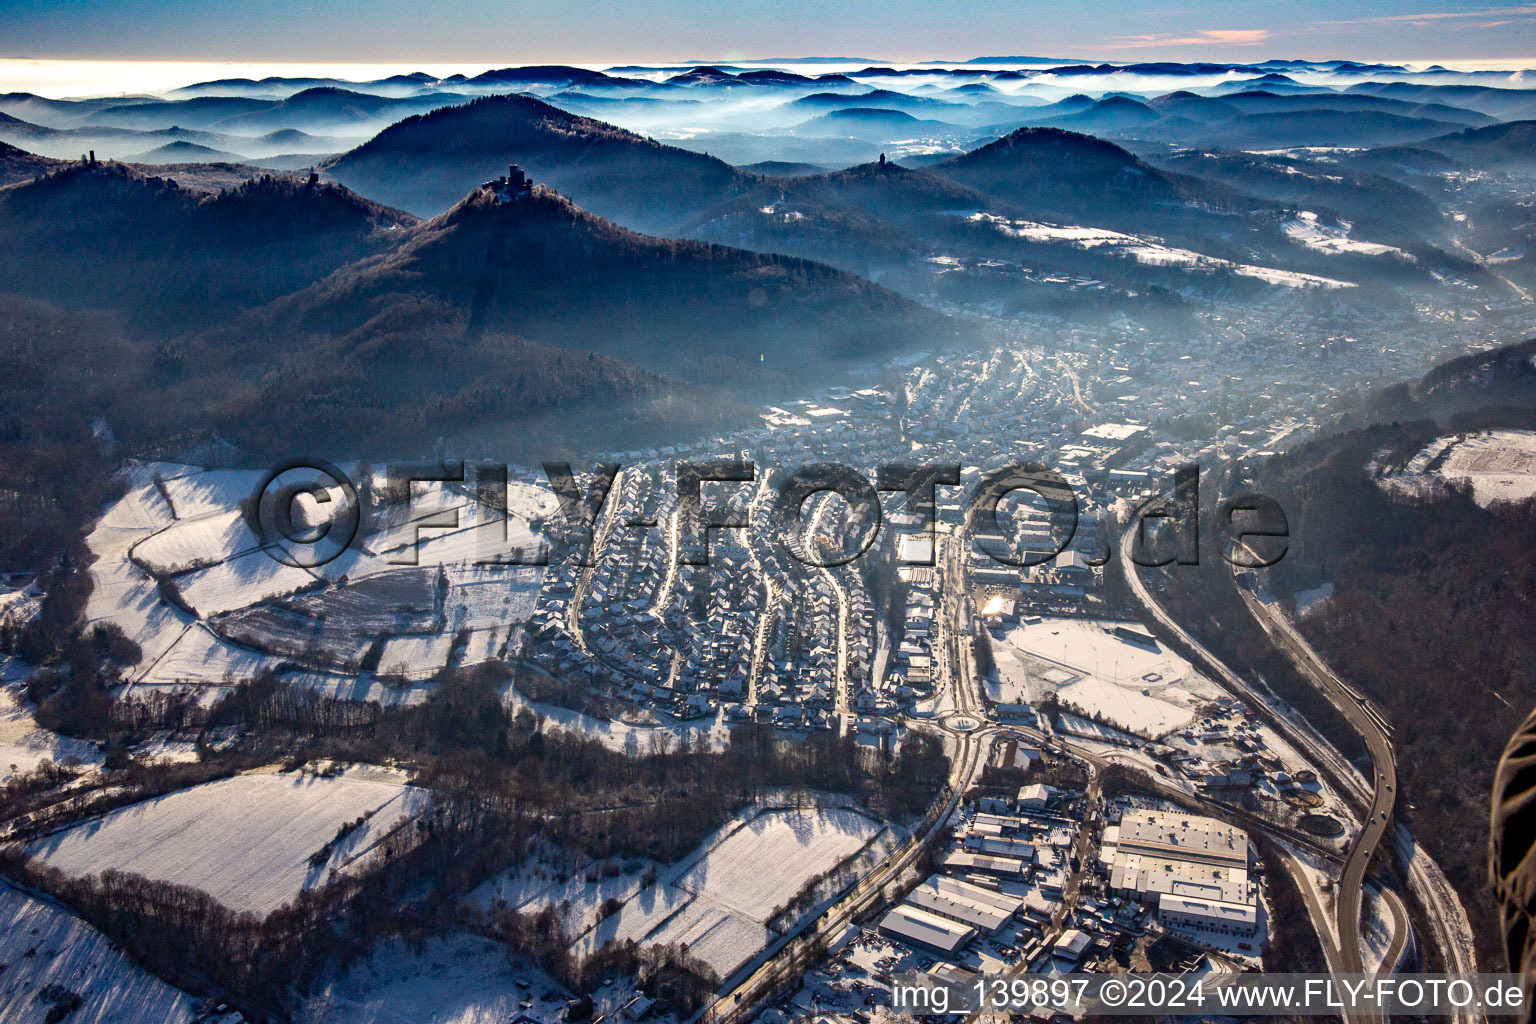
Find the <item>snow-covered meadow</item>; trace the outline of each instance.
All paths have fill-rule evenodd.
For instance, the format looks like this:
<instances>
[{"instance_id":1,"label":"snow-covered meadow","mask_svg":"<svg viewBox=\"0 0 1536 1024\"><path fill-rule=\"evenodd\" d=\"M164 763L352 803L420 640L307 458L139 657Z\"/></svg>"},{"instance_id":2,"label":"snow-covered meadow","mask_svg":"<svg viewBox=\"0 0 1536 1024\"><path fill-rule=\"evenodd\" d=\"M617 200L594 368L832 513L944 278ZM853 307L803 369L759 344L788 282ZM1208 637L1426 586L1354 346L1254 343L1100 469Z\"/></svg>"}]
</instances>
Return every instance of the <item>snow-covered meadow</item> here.
<instances>
[{"instance_id":1,"label":"snow-covered meadow","mask_svg":"<svg viewBox=\"0 0 1536 1024\"><path fill-rule=\"evenodd\" d=\"M358 542L331 561L311 569L289 565L265 550L240 509L265 476L258 470L208 470L168 463L148 463L124 470L127 493L105 510L88 537L94 587L86 612L88 623L114 623L141 646L144 659L129 671L129 687L201 686L215 696L224 685L285 664L357 674L372 650L381 671L420 680L447 666L499 658L532 615L545 573L539 567L496 567L476 564L496 552L535 549L541 542L535 524L559 509L551 490L518 479L508 483L506 515L480 501L472 485L416 484L411 503L372 507ZM295 504L298 517L306 522L316 519L322 504L304 494ZM427 519L447 513L457 521L449 527L425 526ZM373 478L374 493L384 493L384 473ZM462 631L469 642L453 644Z\"/></svg>"},{"instance_id":2,"label":"snow-covered meadow","mask_svg":"<svg viewBox=\"0 0 1536 1024\"><path fill-rule=\"evenodd\" d=\"M0 782L8 781L15 775L33 771L44 759L56 763L72 758L86 765L100 764L102 756L93 743L62 736L41 728L25 704L19 700L17 692L8 687L0 687Z\"/></svg>"},{"instance_id":3,"label":"snow-covered meadow","mask_svg":"<svg viewBox=\"0 0 1536 1024\"><path fill-rule=\"evenodd\" d=\"M264 915L288 902L305 889L325 883L331 869L346 870L363 860L391 830L423 812L430 798L427 791L405 785L403 775L378 769L353 769L330 778L296 773L252 773L201 785L122 808L31 843L27 852L43 864L77 877L112 869L201 889L234 910ZM367 820L338 840L338 830L360 818ZM310 859L328 843L334 843L330 855L312 863Z\"/></svg>"},{"instance_id":4,"label":"snow-covered meadow","mask_svg":"<svg viewBox=\"0 0 1536 1024\"><path fill-rule=\"evenodd\" d=\"M105 935L70 912L4 883L0 883L0 965L0 1019L11 1024L45 1024L56 1007L62 1010L70 993L80 999L80 1005L62 1020L106 1024L193 1024L239 1024L239 1015L214 1016L206 1012L198 1000L164 982L134 963Z\"/></svg>"},{"instance_id":5,"label":"snow-covered meadow","mask_svg":"<svg viewBox=\"0 0 1536 1024\"><path fill-rule=\"evenodd\" d=\"M577 951L587 955L611 941L670 945L683 944L725 980L759 953L774 937L769 927L775 914L813 878L834 870L890 831L856 811L837 808L752 811L718 831L682 862L658 869L655 881L645 885L636 873L589 881L580 878L544 878L544 872L523 872L492 883L478 895L484 901L496 896L529 913L547 906L564 907L563 921L567 931L578 936ZM617 912L597 922L599 906L610 897L621 902Z\"/></svg>"},{"instance_id":6,"label":"snow-covered meadow","mask_svg":"<svg viewBox=\"0 0 1536 1024\"><path fill-rule=\"evenodd\" d=\"M461 932L430 939L420 951L412 952L399 938L382 941L371 953L309 998L294 1018L300 1024L505 1024L525 1012L537 1020L554 1020L563 1012L568 992L542 972L526 964L509 964L505 945L484 937Z\"/></svg>"}]
</instances>

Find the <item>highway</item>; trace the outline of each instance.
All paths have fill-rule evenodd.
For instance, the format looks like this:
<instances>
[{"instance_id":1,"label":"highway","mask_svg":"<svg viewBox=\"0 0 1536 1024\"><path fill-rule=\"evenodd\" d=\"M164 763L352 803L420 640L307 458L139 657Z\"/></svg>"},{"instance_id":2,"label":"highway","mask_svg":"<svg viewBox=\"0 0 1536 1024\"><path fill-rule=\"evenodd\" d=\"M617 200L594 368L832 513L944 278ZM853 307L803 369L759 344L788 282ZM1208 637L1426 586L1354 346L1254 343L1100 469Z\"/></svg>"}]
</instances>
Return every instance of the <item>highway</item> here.
<instances>
[{"instance_id":1,"label":"highway","mask_svg":"<svg viewBox=\"0 0 1536 1024\"><path fill-rule=\"evenodd\" d=\"M1338 678L1295 631L1281 611L1278 602L1264 599L1248 587L1239 587L1246 605L1274 643L1316 688L1322 691L1364 741L1373 765L1372 797L1365 821L1353 839L1339 883L1337 913L1341 959L1346 973L1364 973L1360 937L1360 914L1364 881L1372 856L1383 839L1390 833L1397 781L1395 755L1387 729L1380 716L1359 693Z\"/></svg>"},{"instance_id":2,"label":"highway","mask_svg":"<svg viewBox=\"0 0 1536 1024\"><path fill-rule=\"evenodd\" d=\"M1323 692L1363 738L1371 755L1376 778L1370 820L1356 839L1340 885L1339 918L1358 922L1361 888L1371 855L1385 837L1403 847L1408 833L1393 822L1391 812L1397 793L1396 763L1388 726L1370 701L1340 678L1302 637L1271 595L1240 587L1249 608L1281 651L1287 655L1303 675ZM1470 926L1460 900L1437 867L1421 850L1407 857L1410 888L1417 897L1434 932L1434 943L1443 960L1443 971L1473 974L1477 969ZM1457 1019L1476 1020L1475 1014L1464 1014ZM1352 948L1358 964L1358 943Z\"/></svg>"},{"instance_id":3,"label":"highway","mask_svg":"<svg viewBox=\"0 0 1536 1024\"><path fill-rule=\"evenodd\" d=\"M1275 601L1267 601L1238 582L1245 603L1278 650L1289 658L1304 677L1321 691L1358 733L1372 759L1372 777L1368 784L1345 758L1308 723L1291 720L1255 687L1232 671L1172 619L1147 589L1130 557L1134 531L1128 529L1122 538L1119 557L1132 594L1152 618L1188 648L1215 673L1216 680L1269 715L1268 720L1315 763L1343 793L1351 794L1367 815L1352 843L1339 883L1335 918L1340 938L1334 970L1361 971L1360 925L1361 889L1373 855L1384 837L1392 834L1392 810L1397 790L1396 764L1389 726L1367 699L1337 676L1294 628ZM1420 850L1408 860L1409 885L1432 925L1434 946L1441 954L1445 971L1472 973L1476 970L1470 926L1457 896L1435 864ZM1404 941L1409 940L1399 902L1388 901ZM1403 846L1406 830L1398 827L1395 842ZM1390 953L1401 954L1396 942ZM1325 951L1332 945L1323 935Z\"/></svg>"},{"instance_id":4,"label":"highway","mask_svg":"<svg viewBox=\"0 0 1536 1024\"><path fill-rule=\"evenodd\" d=\"M1387 834L1396 786L1396 771L1391 744L1378 716L1369 713L1351 697L1340 710L1361 734L1371 754L1375 769L1364 821L1353 842L1340 879L1336 913L1339 961L1337 967L1348 973L1362 973L1359 933L1361 886L1372 855L1383 836ZM1121 564L1133 595L1161 626L1209 663L1225 686L1256 707L1265 708L1268 704L1240 677L1221 662L1172 619L1146 587L1130 555L1136 533L1134 518L1120 545ZM1338 704L1335 695L1353 694L1314 658L1305 658L1307 676ZM1305 657L1286 633L1279 633L1266 612L1258 619L1277 646L1295 660ZM1310 754L1322 754L1316 738L1302 736L1283 716L1274 716L1274 725ZM1353 771L1338 772L1346 760L1332 750L1330 756L1319 759L1335 768L1345 787ZM1240 587L1251 609L1260 602L1247 590Z\"/></svg>"},{"instance_id":5,"label":"highway","mask_svg":"<svg viewBox=\"0 0 1536 1024\"><path fill-rule=\"evenodd\" d=\"M1329 772L1344 792L1353 792L1367 810L1352 843L1338 881L1335 914L1337 944L1320 932L1324 948L1334 972L1363 973L1360 934L1360 912L1363 882L1374 852L1390 829L1391 811L1396 793L1396 763L1388 732L1379 715L1323 663L1283 620L1277 625L1278 607L1263 602L1239 581L1239 588L1249 608L1276 646L1292 660L1309 680L1326 694L1361 736L1373 760L1373 779L1367 792L1362 793L1354 770L1340 754L1318 736L1304 734L1283 715L1271 715L1272 724ZM1164 629L1174 634L1189 649L1198 654L1216 672L1218 681L1260 710L1269 704L1244 680L1226 666L1169 616L1145 585L1130 555L1136 534L1134 518L1120 540L1120 562L1133 596Z\"/></svg>"},{"instance_id":6,"label":"highway","mask_svg":"<svg viewBox=\"0 0 1536 1024\"><path fill-rule=\"evenodd\" d=\"M1274 727L1338 780L1340 787L1369 808L1369 816L1354 838L1341 870L1334 917L1338 944L1321 924L1328 914L1307 886L1302 888L1332 971L1364 974L1360 936L1360 916L1364 879L1374 852L1389 831L1396 786L1396 766L1387 727L1372 707L1332 673L1285 621L1271 621L1279 610L1245 591L1245 597L1279 649L1306 666L1305 674L1338 705L1366 743L1375 767L1369 788L1345 759L1315 732L1273 711L1272 701L1230 670L1175 622L1147 590L1129 556L1133 534L1127 530L1119 549L1132 593L1150 616L1205 661L1228 691L1268 714ZM818 917L806 923L754 972L716 998L695 1020L709 1024L732 1024L748 1016L764 1000L794 980L845 927L881 907L886 886L901 879L944 832L962 796L981 769L994 736L1004 730L983 718L964 646L968 617L961 534L944 537L940 585L948 584L940 605L939 668L954 697L955 712L947 717L967 716L981 725L973 730L948 729L957 744L949 781L915 834ZM1288 834L1249 812L1207 801L1148 776L1149 791L1210 804L1210 812L1324 854L1327 850L1307 837ZM1394 970L1413 936L1400 900L1388 893L1395 934L1382 969ZM1109 761L1055 737L1054 745L1094 767L1095 784ZM1473 970L1448 952L1448 970ZM1059 932L1067 919L1066 907L1050 931Z\"/></svg>"}]
</instances>

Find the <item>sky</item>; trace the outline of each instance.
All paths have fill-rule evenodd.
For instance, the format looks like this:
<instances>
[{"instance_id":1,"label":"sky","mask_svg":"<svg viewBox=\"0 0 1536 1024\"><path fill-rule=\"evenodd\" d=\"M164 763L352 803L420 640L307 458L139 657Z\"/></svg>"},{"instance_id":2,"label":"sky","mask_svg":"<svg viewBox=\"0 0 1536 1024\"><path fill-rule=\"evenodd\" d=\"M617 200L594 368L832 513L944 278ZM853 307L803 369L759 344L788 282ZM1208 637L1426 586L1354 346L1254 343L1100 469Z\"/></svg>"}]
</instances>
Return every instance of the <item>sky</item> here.
<instances>
[{"instance_id":1,"label":"sky","mask_svg":"<svg viewBox=\"0 0 1536 1024\"><path fill-rule=\"evenodd\" d=\"M490 3L472 0L0 0L0 58L325 62L610 63L827 56L902 61L1020 55L1106 60L1261 60L1272 57L1406 61L1488 61L1536 64L1536 2L1509 4L1444 0L1274 0L1262 3L1191 0L600 0L524 0Z\"/></svg>"}]
</instances>

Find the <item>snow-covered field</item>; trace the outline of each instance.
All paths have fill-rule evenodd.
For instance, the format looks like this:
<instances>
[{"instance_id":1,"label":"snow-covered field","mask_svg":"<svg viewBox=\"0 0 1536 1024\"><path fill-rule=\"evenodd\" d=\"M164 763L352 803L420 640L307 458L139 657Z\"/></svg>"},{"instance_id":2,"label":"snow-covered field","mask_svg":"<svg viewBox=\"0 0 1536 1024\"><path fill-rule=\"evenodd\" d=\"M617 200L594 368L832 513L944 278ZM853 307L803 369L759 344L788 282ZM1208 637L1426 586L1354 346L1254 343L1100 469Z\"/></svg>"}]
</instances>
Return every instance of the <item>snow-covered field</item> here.
<instances>
[{"instance_id":1,"label":"snow-covered field","mask_svg":"<svg viewBox=\"0 0 1536 1024\"><path fill-rule=\"evenodd\" d=\"M239 508L266 475L254 470L208 470L167 463L132 464L123 473L128 493L104 511L89 537L94 588L85 613L89 623L114 623L141 646L144 656L128 677L141 686L218 686L287 660L318 671L357 670L376 639L387 638L381 669L399 669L410 678L425 679L449 662L470 664L499 657L510 636L531 618L545 574L541 567L485 567L477 561L516 549L530 554L541 542L533 523L559 511L552 490L516 479L507 486L507 516L475 500L472 486L439 483L415 486L412 503L372 508L356 545L325 565L310 569L283 564L262 548ZM296 516L317 523L322 505L305 494L296 504ZM454 528L424 527L422 521L449 509L459 518ZM469 629L469 642L456 651L452 637ZM417 569L400 565L415 545ZM384 493L384 474L375 472L374 493Z\"/></svg>"},{"instance_id":2,"label":"snow-covered field","mask_svg":"<svg viewBox=\"0 0 1536 1024\"><path fill-rule=\"evenodd\" d=\"M309 999L294 1017L298 1024L504 1024L525 1012L537 1020L556 1020L570 995L549 977L531 966L509 964L505 945L463 932L430 939L421 951L412 953L398 938L382 942L367 959L360 961Z\"/></svg>"},{"instance_id":3,"label":"snow-covered field","mask_svg":"<svg viewBox=\"0 0 1536 1024\"><path fill-rule=\"evenodd\" d=\"M1077 225L1059 226L1024 220L1013 220L993 213L976 212L964 215L970 222L988 224L1000 233L1037 244L1066 245L1083 249L1101 249L1108 253L1127 257L1143 265L1208 270L1224 270L1240 276L1252 277L1280 287L1338 289L1356 287L1353 283L1321 276L1261 266L1242 264L1191 250L1168 246L1155 238L1128 234L1108 229Z\"/></svg>"},{"instance_id":4,"label":"snow-covered field","mask_svg":"<svg viewBox=\"0 0 1536 1024\"><path fill-rule=\"evenodd\" d=\"M84 764L100 764L103 758L93 743L64 737L40 728L12 687L0 687L0 782L9 780L13 775L32 771L45 759L56 763L72 757Z\"/></svg>"},{"instance_id":5,"label":"snow-covered field","mask_svg":"<svg viewBox=\"0 0 1536 1024\"><path fill-rule=\"evenodd\" d=\"M10 1024L43 1024L59 1001L48 997L44 990L64 996L64 989L82 999L80 1006L61 1020L94 1024L189 1024L193 1021L235 1023L240 1018L201 1016L198 1001L137 966L101 932L67 911L0 882L0 1002L0 1019Z\"/></svg>"},{"instance_id":6,"label":"snow-covered field","mask_svg":"<svg viewBox=\"0 0 1536 1024\"><path fill-rule=\"evenodd\" d=\"M1117 684L1101 678L1087 677L1063 688L1057 693L1064 705L1092 711L1098 719L1113 727L1152 737L1162 736L1185 725L1195 717L1191 709L1145 694L1141 689Z\"/></svg>"},{"instance_id":7,"label":"snow-covered field","mask_svg":"<svg viewBox=\"0 0 1536 1024\"><path fill-rule=\"evenodd\" d=\"M421 636L401 636L392 638L385 643L379 664L381 671L392 674L397 673L413 679L426 678L447 665L454 638L452 633L435 633Z\"/></svg>"},{"instance_id":8,"label":"snow-covered field","mask_svg":"<svg viewBox=\"0 0 1536 1024\"><path fill-rule=\"evenodd\" d=\"M425 809L429 793L406 785L398 774L377 769L354 769L330 778L296 774L253 773L202 785L126 807L32 843L27 852L49 866L78 877L110 868L198 888L234 909L265 914L292 900L301 890L323 884L331 868L342 870L366 855L378 841L403 820ZM337 844L329 858L317 865L308 859L337 836L339 827L366 815L372 816Z\"/></svg>"},{"instance_id":9,"label":"snow-covered field","mask_svg":"<svg viewBox=\"0 0 1536 1024\"><path fill-rule=\"evenodd\" d=\"M1293 596L1298 617L1305 617L1321 609L1333 598L1334 586L1332 582L1326 582L1317 587L1296 592Z\"/></svg>"},{"instance_id":10,"label":"snow-covered field","mask_svg":"<svg viewBox=\"0 0 1536 1024\"><path fill-rule=\"evenodd\" d=\"M994 645L999 678L986 682L990 698L1001 703L1030 703L1054 693L1066 707L1125 732L1155 740L1185 726L1196 718L1200 707L1221 693L1213 684L1199 675L1186 661L1151 638L1131 639L1115 634L1116 627L1128 624L1087 620L1046 618L1023 624L1009 631L1002 642Z\"/></svg>"},{"instance_id":11,"label":"snow-covered field","mask_svg":"<svg viewBox=\"0 0 1536 1024\"><path fill-rule=\"evenodd\" d=\"M705 842L694 855L665 872L654 883L629 896L617 913L598 924L581 939L583 951L595 950L610 940L666 944L687 943L690 953L708 963L724 980L759 952L771 939L768 927L773 912L795 895L813 876L832 870L857 852L881 831L881 826L850 809L768 811L728 826Z\"/></svg>"},{"instance_id":12,"label":"snow-covered field","mask_svg":"<svg viewBox=\"0 0 1536 1024\"><path fill-rule=\"evenodd\" d=\"M1283 232L1294 241L1316 251L1332 254L1347 253L1372 256L1391 255L1412 261L1413 257L1402 250L1392 246L1355 239L1349 236L1353 226L1348 220L1335 223L1324 223L1315 212L1301 210L1297 216L1281 225Z\"/></svg>"},{"instance_id":13,"label":"snow-covered field","mask_svg":"<svg viewBox=\"0 0 1536 1024\"><path fill-rule=\"evenodd\" d=\"M279 660L236 647L217 638L199 623L186 630L162 656L140 667L139 682L148 685L202 684L223 680L226 676L233 681L250 678L264 668L277 666Z\"/></svg>"},{"instance_id":14,"label":"snow-covered field","mask_svg":"<svg viewBox=\"0 0 1536 1024\"><path fill-rule=\"evenodd\" d=\"M652 743L661 742L670 750L686 737L695 743L706 743L709 749L718 751L726 748L730 741L730 726L722 709L712 718L683 721L667 718L656 724L635 725L618 719L605 720L555 705L528 701L509 684L503 696L513 707L526 708L543 718L546 728L560 729L601 743L611 750L634 754L647 751Z\"/></svg>"},{"instance_id":15,"label":"snow-covered field","mask_svg":"<svg viewBox=\"0 0 1536 1024\"><path fill-rule=\"evenodd\" d=\"M1450 448L1439 468L1440 476L1452 480L1469 480L1472 484L1474 501L1485 507L1498 500L1522 500L1536 495L1536 431L1522 430L1494 430L1475 435L1457 443Z\"/></svg>"},{"instance_id":16,"label":"snow-covered field","mask_svg":"<svg viewBox=\"0 0 1536 1024\"><path fill-rule=\"evenodd\" d=\"M801 887L809 874L817 874L852 855L879 830L870 820L852 811L829 810L821 812L788 812L764 814L742 825L676 881L676 885L736 913L762 921Z\"/></svg>"},{"instance_id":17,"label":"snow-covered field","mask_svg":"<svg viewBox=\"0 0 1536 1024\"><path fill-rule=\"evenodd\" d=\"M1451 482L1467 482L1471 487L1473 500L1485 508L1497 501L1518 501L1536 496L1536 430L1491 430L1477 433L1438 438L1401 467L1379 467L1374 462L1370 468L1380 485L1393 492L1422 499L1435 499Z\"/></svg>"},{"instance_id":18,"label":"snow-covered field","mask_svg":"<svg viewBox=\"0 0 1536 1024\"><path fill-rule=\"evenodd\" d=\"M175 580L184 601L199 614L205 617L253 605L265 599L289 594L316 583L315 576L305 569L284 564L264 551L256 550L181 576Z\"/></svg>"},{"instance_id":19,"label":"snow-covered field","mask_svg":"<svg viewBox=\"0 0 1536 1024\"><path fill-rule=\"evenodd\" d=\"M214 564L254 550L258 547L259 541L238 509L193 520L180 521L148 537L135 546L133 556L153 573L170 574L185 571L198 566Z\"/></svg>"}]
</instances>

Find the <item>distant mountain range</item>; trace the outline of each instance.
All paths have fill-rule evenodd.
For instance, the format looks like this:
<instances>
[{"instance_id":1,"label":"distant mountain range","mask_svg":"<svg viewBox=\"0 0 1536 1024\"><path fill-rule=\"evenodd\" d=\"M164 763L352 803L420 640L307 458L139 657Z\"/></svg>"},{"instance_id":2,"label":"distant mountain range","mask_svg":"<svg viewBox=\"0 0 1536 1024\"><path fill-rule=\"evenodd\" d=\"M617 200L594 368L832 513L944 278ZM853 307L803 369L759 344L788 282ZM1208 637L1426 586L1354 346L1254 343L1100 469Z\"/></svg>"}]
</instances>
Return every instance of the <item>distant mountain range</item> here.
<instances>
[{"instance_id":1,"label":"distant mountain range","mask_svg":"<svg viewBox=\"0 0 1536 1024\"><path fill-rule=\"evenodd\" d=\"M454 417L529 425L572 409L690 417L684 382L706 421L746 397L773 396L838 366L941 343L969 329L913 302L1030 309L1036 295L1152 297L1173 307L1281 287L1386 296L1398 285L1434 287L1442 279L1502 289L1535 273L1536 219L1519 197L1496 196L1447 215L1443 198L1453 171L1525 174L1536 154L1532 96L1499 78L1404 79L1404 71L1334 63L1055 65L1045 89L1031 58L962 67L761 68L730 64L597 70L548 65L438 78L418 73L353 84L323 79L227 79L156 96L61 101L15 92L0 100L0 269L6 291L53 306L103 311L140 346L148 393L182 395L199 417L253 445L274 444L284 428L310 438L425 438ZM1113 91L1135 74L1187 80L1188 88L1154 94ZM516 163L537 183L503 201L494 182ZM1354 83L1343 91L1315 84L1319 69ZM93 148L136 166L76 159Z\"/></svg>"}]
</instances>

